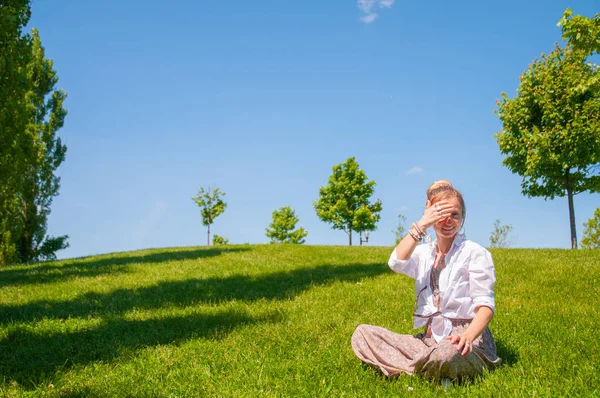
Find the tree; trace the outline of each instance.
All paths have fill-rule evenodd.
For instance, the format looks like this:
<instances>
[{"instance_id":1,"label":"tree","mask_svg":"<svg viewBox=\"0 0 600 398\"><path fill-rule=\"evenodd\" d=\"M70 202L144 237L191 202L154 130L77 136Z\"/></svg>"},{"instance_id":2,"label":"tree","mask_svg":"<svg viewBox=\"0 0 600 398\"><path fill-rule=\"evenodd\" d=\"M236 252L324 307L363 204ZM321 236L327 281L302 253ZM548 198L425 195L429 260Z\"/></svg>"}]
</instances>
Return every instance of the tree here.
<instances>
[{"instance_id":1,"label":"tree","mask_svg":"<svg viewBox=\"0 0 600 398\"><path fill-rule=\"evenodd\" d=\"M28 262L56 258L55 252L68 247L66 235L57 238L46 236L48 216L53 197L58 195L60 179L54 173L65 158L66 148L55 134L63 126L66 113L62 105L67 94L55 88L58 79L51 60L46 59L39 35L35 28L31 34L23 34L22 30L30 18L29 0L4 0L0 6L0 114L0 193L0 265L15 262Z\"/></svg>"},{"instance_id":2,"label":"tree","mask_svg":"<svg viewBox=\"0 0 600 398\"><path fill-rule=\"evenodd\" d=\"M329 177L327 186L319 188L319 199L313 204L318 216L322 221L332 224L332 228L342 230L348 234L350 247L352 243L352 231L359 232L372 231L376 229L376 224L380 219L380 213L382 209L381 201L368 202L374 191L375 181L369 181L364 171L360 169L354 157L350 157L345 162L333 166L333 172Z\"/></svg>"},{"instance_id":3,"label":"tree","mask_svg":"<svg viewBox=\"0 0 600 398\"><path fill-rule=\"evenodd\" d=\"M584 226L584 230L583 237L581 241L581 247L584 249L600 249L600 208L597 208L594 213L593 217L583 224Z\"/></svg>"},{"instance_id":4,"label":"tree","mask_svg":"<svg viewBox=\"0 0 600 398\"><path fill-rule=\"evenodd\" d=\"M393 231L395 234L395 243L397 246L402 239L403 239L407 232L405 227L406 221L407 219L405 215L399 214L398 217L398 224L397 229Z\"/></svg>"},{"instance_id":5,"label":"tree","mask_svg":"<svg viewBox=\"0 0 600 398\"><path fill-rule=\"evenodd\" d=\"M201 211L203 225L208 227L207 236L207 246L210 246L210 226L218 216L224 212L227 206L227 205L222 199L226 194L217 188L213 189L201 187L200 188L196 196L191 199L201 208Z\"/></svg>"},{"instance_id":6,"label":"tree","mask_svg":"<svg viewBox=\"0 0 600 398\"><path fill-rule=\"evenodd\" d=\"M266 230L266 235L270 240L271 243L282 243L303 244L308 233L303 227L296 229L296 225L299 221L299 217L295 214L295 210L289 206L285 206L273 211L272 216L273 221Z\"/></svg>"},{"instance_id":7,"label":"tree","mask_svg":"<svg viewBox=\"0 0 600 398\"><path fill-rule=\"evenodd\" d=\"M30 154L26 159L26 165L21 184L21 213L23 229L17 244L17 248L21 262L27 262L52 259L56 258L55 252L68 247L68 236L50 237L46 235L48 218L53 198L58 195L61 178L55 175L56 170L65 159L67 148L55 134L64 124L64 120L67 113L63 106L66 95L63 91L54 89L58 80L51 61L46 58L37 29L33 28L32 33L32 56L28 65L27 74L30 87L25 97L29 111L27 131L29 140L24 149Z\"/></svg>"},{"instance_id":8,"label":"tree","mask_svg":"<svg viewBox=\"0 0 600 398\"><path fill-rule=\"evenodd\" d=\"M574 43L568 42L566 48L556 45L555 50L533 61L523 75L515 98L511 99L503 92L496 112L503 125L502 132L495 134L501 153L507 155L503 162L512 172L522 176L522 193L529 197L541 197L548 199L567 196L569 211L572 248L577 248L577 240L573 196L582 192L600 192L600 73L597 64L585 61L590 52L575 48Z\"/></svg>"},{"instance_id":9,"label":"tree","mask_svg":"<svg viewBox=\"0 0 600 398\"><path fill-rule=\"evenodd\" d=\"M19 214L19 208L20 176L24 173L25 155L19 144L23 140L28 122L24 100L28 84L25 70L30 57L29 47L30 43L28 36L22 34L22 30L27 24L31 15L29 0L3 0L0 10L0 266L18 261L16 243L22 231Z\"/></svg>"},{"instance_id":10,"label":"tree","mask_svg":"<svg viewBox=\"0 0 600 398\"><path fill-rule=\"evenodd\" d=\"M229 240L225 237L215 234L213 234L213 245L225 245L229 244Z\"/></svg>"},{"instance_id":11,"label":"tree","mask_svg":"<svg viewBox=\"0 0 600 398\"><path fill-rule=\"evenodd\" d=\"M494 223L494 228L490 235L489 239L490 243L490 248L505 248L510 247L511 243L507 235L512 231L513 227L510 225L501 225L500 220L496 219Z\"/></svg>"}]
</instances>

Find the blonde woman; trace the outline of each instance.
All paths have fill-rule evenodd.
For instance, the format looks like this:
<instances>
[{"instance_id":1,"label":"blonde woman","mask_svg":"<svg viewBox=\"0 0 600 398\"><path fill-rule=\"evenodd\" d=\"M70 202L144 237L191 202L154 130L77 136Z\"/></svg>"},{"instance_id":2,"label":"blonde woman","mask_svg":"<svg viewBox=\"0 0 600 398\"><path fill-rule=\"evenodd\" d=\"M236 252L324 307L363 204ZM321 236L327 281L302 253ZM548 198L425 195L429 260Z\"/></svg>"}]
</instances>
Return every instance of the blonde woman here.
<instances>
[{"instance_id":1,"label":"blonde woman","mask_svg":"<svg viewBox=\"0 0 600 398\"><path fill-rule=\"evenodd\" d=\"M465 220L466 209L462 195L449 181L435 181L427 191L426 209L420 220L412 225L410 230L393 251L388 263L392 270L415 279L416 298L414 315L414 329L424 327L424 332L415 336L397 334L378 326L364 325L358 326L352 337L352 347L357 356L367 364L377 367L387 376L393 376L401 373L422 375L434 380L447 379L455 380L472 377L494 367L500 363L492 334L488 327L495 310L494 290L495 270L491 255L485 248L469 240L459 232ZM433 228L437 240L429 243L419 244L425 236L427 228Z\"/></svg>"}]
</instances>

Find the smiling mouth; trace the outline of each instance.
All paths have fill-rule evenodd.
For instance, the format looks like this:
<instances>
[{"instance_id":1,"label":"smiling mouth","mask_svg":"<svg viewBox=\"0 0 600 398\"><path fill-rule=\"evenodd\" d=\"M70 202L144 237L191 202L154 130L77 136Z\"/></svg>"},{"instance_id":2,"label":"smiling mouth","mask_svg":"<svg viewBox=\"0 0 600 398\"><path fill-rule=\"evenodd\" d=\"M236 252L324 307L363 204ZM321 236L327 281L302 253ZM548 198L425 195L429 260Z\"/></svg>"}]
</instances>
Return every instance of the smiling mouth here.
<instances>
[{"instance_id":1,"label":"smiling mouth","mask_svg":"<svg viewBox=\"0 0 600 398\"><path fill-rule=\"evenodd\" d=\"M454 230L454 227L442 227L441 229L446 232L449 232Z\"/></svg>"}]
</instances>

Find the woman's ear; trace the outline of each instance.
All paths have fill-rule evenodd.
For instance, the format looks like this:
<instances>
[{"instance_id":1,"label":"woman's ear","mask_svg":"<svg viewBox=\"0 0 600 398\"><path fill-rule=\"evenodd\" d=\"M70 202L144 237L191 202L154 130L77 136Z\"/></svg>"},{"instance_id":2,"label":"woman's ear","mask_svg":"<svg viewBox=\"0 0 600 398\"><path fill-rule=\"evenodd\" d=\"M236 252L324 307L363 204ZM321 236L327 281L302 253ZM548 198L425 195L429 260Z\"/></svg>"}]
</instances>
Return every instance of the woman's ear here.
<instances>
[{"instance_id":1,"label":"woman's ear","mask_svg":"<svg viewBox=\"0 0 600 398\"><path fill-rule=\"evenodd\" d=\"M431 206L431 201L428 199L426 203L426 208L427 208Z\"/></svg>"}]
</instances>

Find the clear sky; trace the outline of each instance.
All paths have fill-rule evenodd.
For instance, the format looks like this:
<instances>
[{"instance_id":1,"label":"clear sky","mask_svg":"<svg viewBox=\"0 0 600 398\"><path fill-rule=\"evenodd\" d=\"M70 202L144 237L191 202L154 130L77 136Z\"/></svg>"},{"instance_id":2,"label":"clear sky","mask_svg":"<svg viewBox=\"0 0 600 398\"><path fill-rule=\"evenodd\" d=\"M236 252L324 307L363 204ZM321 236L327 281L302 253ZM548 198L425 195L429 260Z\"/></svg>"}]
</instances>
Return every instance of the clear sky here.
<instances>
[{"instance_id":1,"label":"clear sky","mask_svg":"<svg viewBox=\"0 0 600 398\"><path fill-rule=\"evenodd\" d=\"M368 245L392 245L399 212L416 222L423 212L426 188L436 179L448 179L463 192L467 206L466 235L487 247L495 218L513 226L513 247L570 247L567 199L525 198L520 191L521 178L502 166L502 156L493 135L502 129L494 110L502 91L514 97L520 76L531 61L561 41L557 22L567 7L589 18L600 10L599 0L466 1L338 0L283 1L279 0L184 1L112 0L95 1L33 0L31 26L39 29L47 57L52 58L60 80L58 86L68 93L66 124L58 133L68 148L66 161L60 166L61 189L52 206L48 232L54 235L69 234L71 247L58 254L62 258L155 247L206 245L206 234L197 205L191 200L200 186L218 187L226 192L227 210L214 222L211 232L227 237L231 243L268 243L265 232L275 208L292 205L308 233L306 244L346 245L348 235L320 221L313 208L320 185L325 185L333 165L355 156L360 166L377 184L374 198L383 201L382 218ZM579 239L583 224L600 204L600 195L580 194L574 198Z\"/></svg>"}]
</instances>

